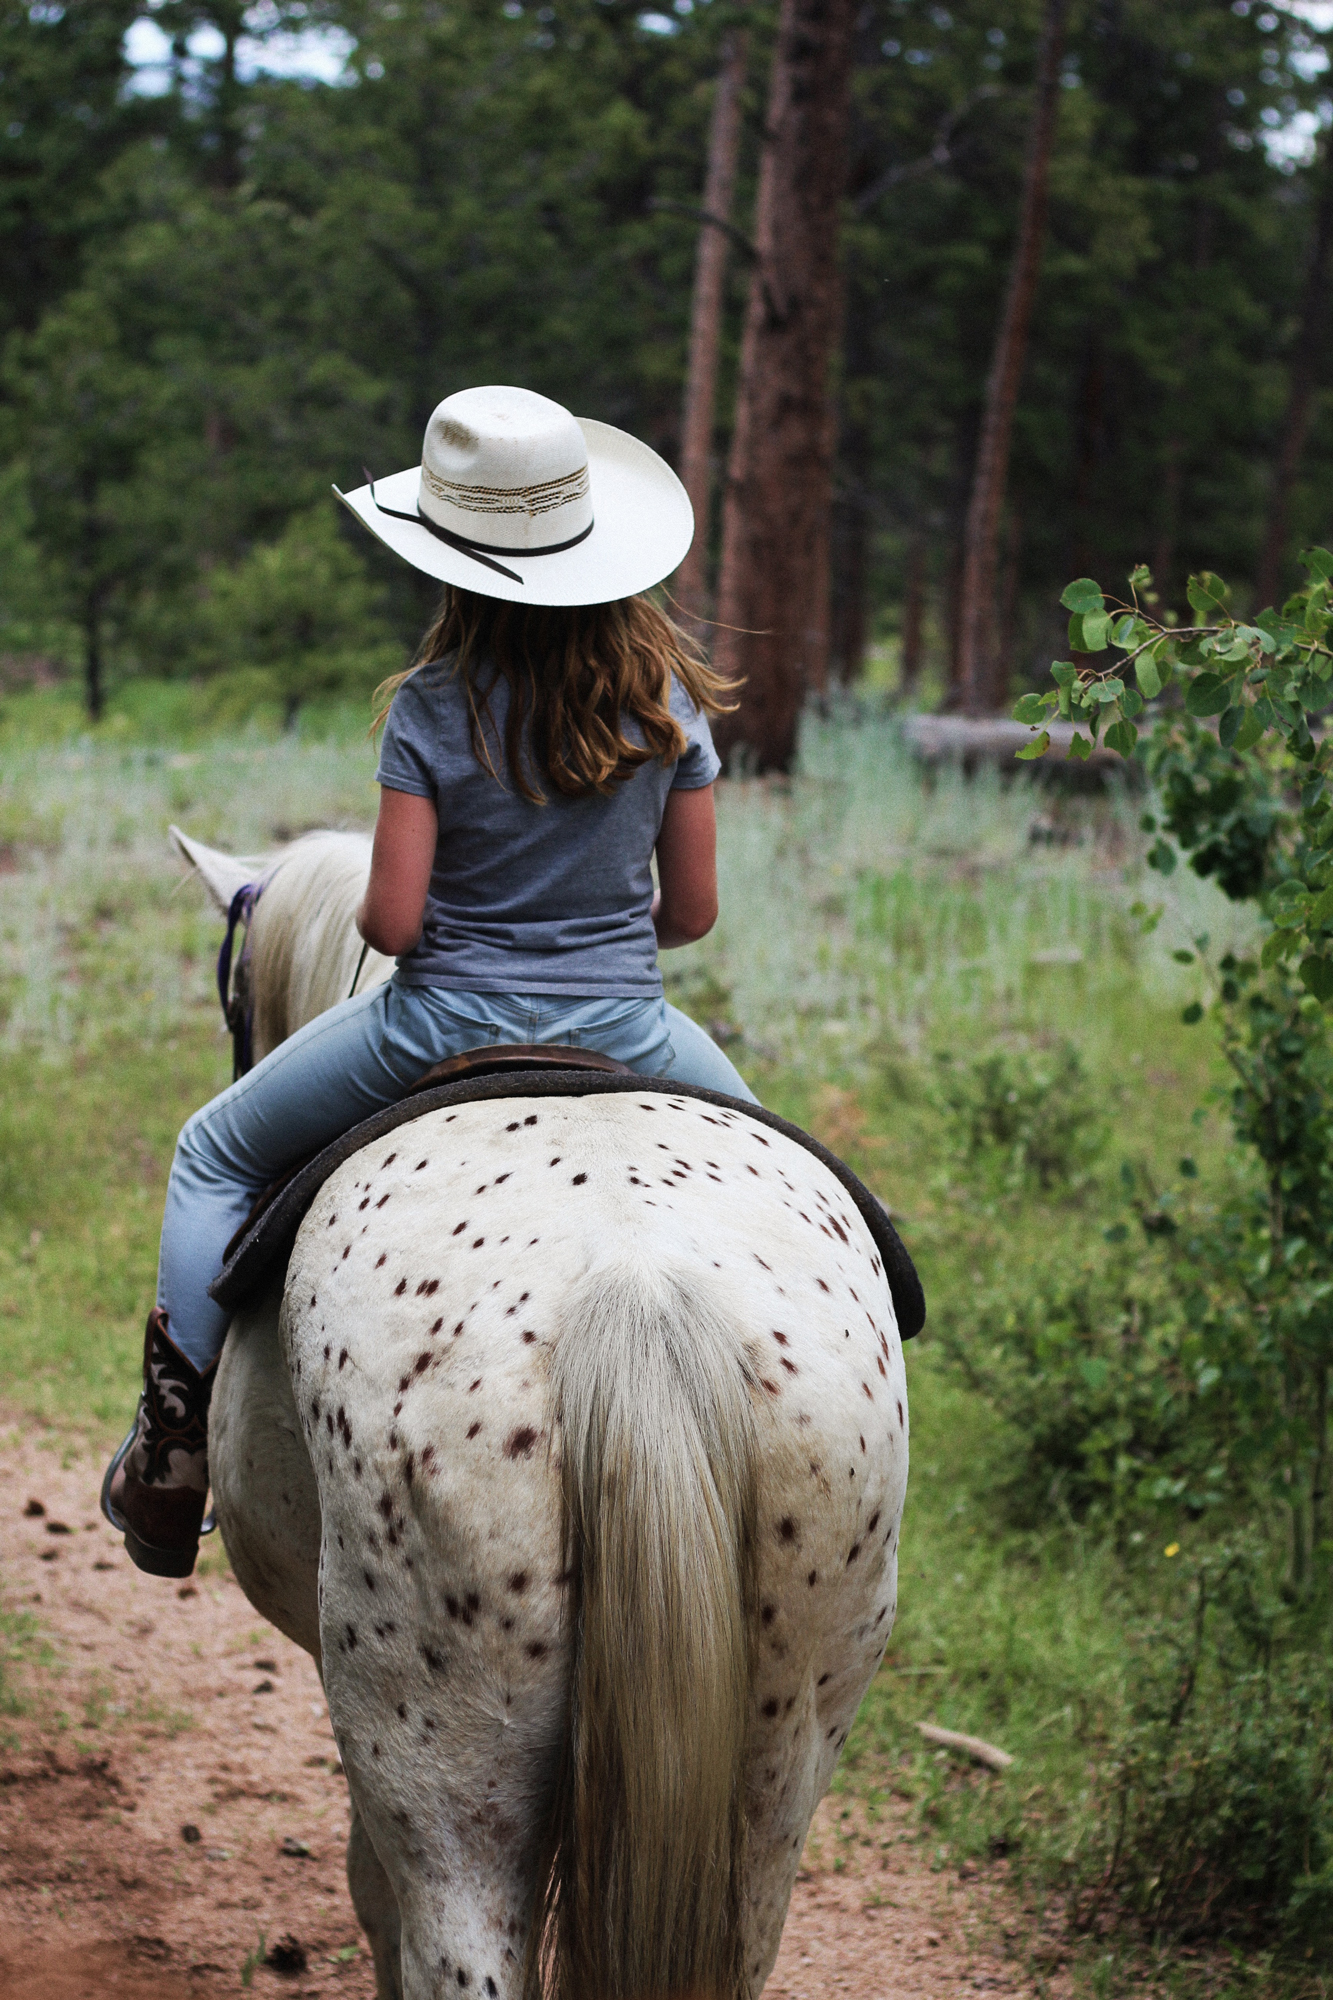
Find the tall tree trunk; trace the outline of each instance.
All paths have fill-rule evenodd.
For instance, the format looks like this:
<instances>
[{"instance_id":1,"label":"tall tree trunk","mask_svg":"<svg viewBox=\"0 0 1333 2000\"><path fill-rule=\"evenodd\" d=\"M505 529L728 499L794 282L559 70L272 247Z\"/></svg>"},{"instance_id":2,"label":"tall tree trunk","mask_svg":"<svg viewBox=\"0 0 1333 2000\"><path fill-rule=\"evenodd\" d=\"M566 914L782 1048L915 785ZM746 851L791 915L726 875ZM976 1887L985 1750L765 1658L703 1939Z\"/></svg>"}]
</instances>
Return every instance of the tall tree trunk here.
<instances>
[{"instance_id":1,"label":"tall tree trunk","mask_svg":"<svg viewBox=\"0 0 1333 2000\"><path fill-rule=\"evenodd\" d=\"M927 548L924 534L919 527L912 530L907 548L901 635L900 670L900 695L905 699L912 698L922 668Z\"/></svg>"},{"instance_id":2,"label":"tall tree trunk","mask_svg":"<svg viewBox=\"0 0 1333 2000\"><path fill-rule=\"evenodd\" d=\"M871 433L863 417L853 410L844 414L838 461L838 490L832 502L830 527L829 666L833 680L848 686L861 676L867 644L867 608L870 576L873 458ZM850 372L857 341L850 336L844 347L844 366Z\"/></svg>"},{"instance_id":3,"label":"tall tree trunk","mask_svg":"<svg viewBox=\"0 0 1333 2000\"><path fill-rule=\"evenodd\" d=\"M958 669L960 705L970 714L986 714L1002 699L996 629L996 594L999 532L1006 485L1014 414L1026 355L1027 340L1044 247L1049 168L1057 118L1060 70L1069 0L1046 0L1038 57L1034 107L1026 151L1017 239L987 384L976 463L964 535Z\"/></svg>"},{"instance_id":4,"label":"tall tree trunk","mask_svg":"<svg viewBox=\"0 0 1333 2000\"><path fill-rule=\"evenodd\" d=\"M1279 594L1288 533L1290 500L1310 426L1327 330L1329 265L1333 247L1333 142L1325 141L1319 199L1302 303L1300 323L1291 358L1287 405L1271 494L1265 544L1257 580L1257 606L1273 605Z\"/></svg>"},{"instance_id":5,"label":"tall tree trunk","mask_svg":"<svg viewBox=\"0 0 1333 2000\"><path fill-rule=\"evenodd\" d=\"M89 586L84 598L83 615L85 703L89 720L95 723L101 719L104 709L103 667L101 619L101 592L98 586Z\"/></svg>"},{"instance_id":6,"label":"tall tree trunk","mask_svg":"<svg viewBox=\"0 0 1333 2000\"><path fill-rule=\"evenodd\" d=\"M1162 609L1169 605L1180 524L1184 474L1185 442L1180 425L1181 397L1171 397L1172 415L1162 457L1162 469L1158 487L1158 530L1151 566L1155 589ZM1192 296L1185 313L1186 330L1180 351L1180 380L1185 385L1191 380L1197 365L1202 342L1202 315L1199 303L1203 280L1209 268L1216 218L1213 202L1205 199L1195 207Z\"/></svg>"},{"instance_id":7,"label":"tall tree trunk","mask_svg":"<svg viewBox=\"0 0 1333 2000\"><path fill-rule=\"evenodd\" d=\"M744 681L739 707L716 731L723 754L744 745L758 770L786 770L794 757L802 689L825 684L827 656L827 544L834 431L829 376L840 320L838 245L849 112L854 0L781 0L756 211L756 256L747 309L732 447L725 496L715 664Z\"/></svg>"},{"instance_id":8,"label":"tall tree trunk","mask_svg":"<svg viewBox=\"0 0 1333 2000\"><path fill-rule=\"evenodd\" d=\"M705 216L696 253L687 375L682 422L681 477L694 509L696 536L676 576L675 593L690 619L704 619L709 611L708 564L710 528L711 466L716 390L729 239L725 225L730 224L741 136L741 102L748 60L748 37L735 29L724 38L710 124L706 178L703 201Z\"/></svg>"}]
</instances>

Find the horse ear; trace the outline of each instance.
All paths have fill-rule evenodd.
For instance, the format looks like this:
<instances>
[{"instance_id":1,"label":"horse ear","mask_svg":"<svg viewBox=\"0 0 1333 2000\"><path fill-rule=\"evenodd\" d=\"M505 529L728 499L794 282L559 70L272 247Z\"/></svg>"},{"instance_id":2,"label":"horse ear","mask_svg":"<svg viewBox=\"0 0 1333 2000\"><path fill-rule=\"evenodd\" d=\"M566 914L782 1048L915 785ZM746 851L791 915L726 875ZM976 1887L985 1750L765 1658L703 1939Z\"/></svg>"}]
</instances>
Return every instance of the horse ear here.
<instances>
[{"instance_id":1,"label":"horse ear","mask_svg":"<svg viewBox=\"0 0 1333 2000\"><path fill-rule=\"evenodd\" d=\"M169 829L174 846L198 873L210 898L223 915L227 914L237 891L256 878L257 863L228 855L186 835L173 824Z\"/></svg>"}]
</instances>

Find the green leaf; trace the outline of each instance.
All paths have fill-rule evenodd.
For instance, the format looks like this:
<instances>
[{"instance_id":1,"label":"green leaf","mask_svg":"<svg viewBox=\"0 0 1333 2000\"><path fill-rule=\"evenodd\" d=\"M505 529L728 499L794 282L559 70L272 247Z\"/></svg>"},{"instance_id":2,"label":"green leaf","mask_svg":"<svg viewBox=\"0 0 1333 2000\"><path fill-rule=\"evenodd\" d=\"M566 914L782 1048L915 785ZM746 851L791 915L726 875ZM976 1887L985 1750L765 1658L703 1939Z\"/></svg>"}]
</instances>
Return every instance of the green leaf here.
<instances>
[{"instance_id":1,"label":"green leaf","mask_svg":"<svg viewBox=\"0 0 1333 2000\"><path fill-rule=\"evenodd\" d=\"M1091 755L1093 746L1089 740L1076 731L1071 740L1067 753L1067 759L1083 761Z\"/></svg>"},{"instance_id":2,"label":"green leaf","mask_svg":"<svg viewBox=\"0 0 1333 2000\"><path fill-rule=\"evenodd\" d=\"M1309 912L1309 926L1314 931L1333 920L1333 886L1327 888L1318 896Z\"/></svg>"},{"instance_id":3,"label":"green leaf","mask_svg":"<svg viewBox=\"0 0 1333 2000\"><path fill-rule=\"evenodd\" d=\"M1085 613L1075 613L1069 621L1068 640L1071 649L1077 652L1095 653L1105 649L1108 643L1111 620L1109 614L1099 610Z\"/></svg>"},{"instance_id":4,"label":"green leaf","mask_svg":"<svg viewBox=\"0 0 1333 2000\"><path fill-rule=\"evenodd\" d=\"M1102 612L1104 605L1103 593L1095 581L1088 578L1082 578L1070 583L1061 594L1060 603L1065 609L1078 614Z\"/></svg>"},{"instance_id":5,"label":"green leaf","mask_svg":"<svg viewBox=\"0 0 1333 2000\"><path fill-rule=\"evenodd\" d=\"M1231 704L1231 681L1209 672L1200 672L1187 689L1185 704L1187 712L1197 717L1207 717L1223 713Z\"/></svg>"},{"instance_id":6,"label":"green leaf","mask_svg":"<svg viewBox=\"0 0 1333 2000\"><path fill-rule=\"evenodd\" d=\"M1106 746L1127 758L1133 755L1138 739L1138 730L1132 722L1122 720L1115 723L1107 729L1105 737Z\"/></svg>"},{"instance_id":7,"label":"green leaf","mask_svg":"<svg viewBox=\"0 0 1333 2000\"><path fill-rule=\"evenodd\" d=\"M1219 723L1219 742L1224 749L1232 749L1245 714L1240 706L1231 706L1222 714Z\"/></svg>"},{"instance_id":8,"label":"green leaf","mask_svg":"<svg viewBox=\"0 0 1333 2000\"><path fill-rule=\"evenodd\" d=\"M1190 604L1201 617L1214 617L1224 613L1227 590L1221 579L1211 572L1203 571L1189 578L1187 586L1187 596Z\"/></svg>"},{"instance_id":9,"label":"green leaf","mask_svg":"<svg viewBox=\"0 0 1333 2000\"><path fill-rule=\"evenodd\" d=\"M1142 695L1135 689L1131 688L1123 692L1121 699L1122 714L1129 719L1138 715L1142 710L1144 705Z\"/></svg>"},{"instance_id":10,"label":"green leaf","mask_svg":"<svg viewBox=\"0 0 1333 2000\"><path fill-rule=\"evenodd\" d=\"M1139 655L1134 664L1138 688L1146 700L1152 700L1161 692L1162 682L1157 662L1150 651Z\"/></svg>"},{"instance_id":11,"label":"green leaf","mask_svg":"<svg viewBox=\"0 0 1333 2000\"><path fill-rule=\"evenodd\" d=\"M1034 741L1016 751L1015 756L1021 760L1031 760L1041 757L1049 747L1050 739L1048 730L1042 730Z\"/></svg>"},{"instance_id":12,"label":"green leaf","mask_svg":"<svg viewBox=\"0 0 1333 2000\"><path fill-rule=\"evenodd\" d=\"M1138 589L1151 586L1153 578L1147 565L1139 564L1131 572L1128 579L1131 588Z\"/></svg>"},{"instance_id":13,"label":"green leaf","mask_svg":"<svg viewBox=\"0 0 1333 2000\"><path fill-rule=\"evenodd\" d=\"M1013 713L1013 720L1026 725L1035 725L1044 721L1046 697L1035 693L1025 693L1016 703Z\"/></svg>"},{"instance_id":14,"label":"green leaf","mask_svg":"<svg viewBox=\"0 0 1333 2000\"><path fill-rule=\"evenodd\" d=\"M1178 962L1184 964L1194 964L1196 955L1190 950L1183 948L1174 949L1171 955Z\"/></svg>"},{"instance_id":15,"label":"green leaf","mask_svg":"<svg viewBox=\"0 0 1333 2000\"><path fill-rule=\"evenodd\" d=\"M1325 1004L1333 997L1333 958L1312 954L1303 960L1300 967L1301 978L1308 991Z\"/></svg>"},{"instance_id":16,"label":"green leaf","mask_svg":"<svg viewBox=\"0 0 1333 2000\"><path fill-rule=\"evenodd\" d=\"M1184 1008L1181 1015L1182 1022L1188 1025L1194 1025L1203 1018L1204 1009L1200 1003L1194 1002Z\"/></svg>"},{"instance_id":17,"label":"green leaf","mask_svg":"<svg viewBox=\"0 0 1333 2000\"><path fill-rule=\"evenodd\" d=\"M1149 850L1146 856L1147 865L1165 876L1170 876L1174 871L1177 859L1175 849L1165 839L1158 839Z\"/></svg>"},{"instance_id":18,"label":"green leaf","mask_svg":"<svg viewBox=\"0 0 1333 2000\"><path fill-rule=\"evenodd\" d=\"M1333 579L1333 554L1323 548L1315 547L1301 553L1299 560L1313 575L1325 580Z\"/></svg>"},{"instance_id":19,"label":"green leaf","mask_svg":"<svg viewBox=\"0 0 1333 2000\"><path fill-rule=\"evenodd\" d=\"M1241 718L1231 747L1239 751L1244 751L1253 747L1264 734L1265 724L1257 705L1236 712ZM1222 720L1227 721L1232 710Z\"/></svg>"},{"instance_id":20,"label":"green leaf","mask_svg":"<svg viewBox=\"0 0 1333 2000\"><path fill-rule=\"evenodd\" d=\"M1276 929L1266 940L1260 953L1260 966L1264 969L1269 969L1299 943L1294 933Z\"/></svg>"}]
</instances>

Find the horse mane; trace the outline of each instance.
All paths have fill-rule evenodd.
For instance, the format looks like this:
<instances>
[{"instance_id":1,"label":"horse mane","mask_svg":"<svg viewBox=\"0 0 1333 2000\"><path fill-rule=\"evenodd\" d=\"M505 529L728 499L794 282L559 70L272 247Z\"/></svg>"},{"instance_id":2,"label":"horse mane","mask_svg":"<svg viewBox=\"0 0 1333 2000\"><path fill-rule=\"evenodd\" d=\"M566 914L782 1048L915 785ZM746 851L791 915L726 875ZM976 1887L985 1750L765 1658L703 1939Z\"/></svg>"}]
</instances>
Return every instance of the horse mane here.
<instances>
[{"instance_id":1,"label":"horse mane","mask_svg":"<svg viewBox=\"0 0 1333 2000\"><path fill-rule=\"evenodd\" d=\"M347 998L362 955L362 941L354 925L355 912L367 886L372 844L368 835L323 829L303 836L266 862L251 925L246 965L253 1016L253 1047L256 1061L324 1010ZM357 984L358 993L382 982L392 974L393 960L368 950Z\"/></svg>"}]
</instances>

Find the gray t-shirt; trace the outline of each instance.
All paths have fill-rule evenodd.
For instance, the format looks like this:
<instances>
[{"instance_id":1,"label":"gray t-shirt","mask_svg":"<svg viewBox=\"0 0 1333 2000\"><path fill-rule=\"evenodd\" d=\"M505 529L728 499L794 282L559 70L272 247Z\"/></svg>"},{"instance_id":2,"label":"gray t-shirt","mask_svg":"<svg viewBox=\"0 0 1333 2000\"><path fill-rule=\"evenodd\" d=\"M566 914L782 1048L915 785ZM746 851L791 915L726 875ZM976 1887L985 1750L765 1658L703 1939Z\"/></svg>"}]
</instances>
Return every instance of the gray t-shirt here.
<instances>
[{"instance_id":1,"label":"gray t-shirt","mask_svg":"<svg viewBox=\"0 0 1333 2000\"><path fill-rule=\"evenodd\" d=\"M662 990L651 911L653 887L650 864L669 790L708 787L720 769L707 720L673 676L670 706L688 741L677 763L649 760L608 797L565 798L537 776L547 802L537 806L515 790L501 751L509 690L500 678L488 694L496 729L487 733L499 780L472 754L466 689L448 661L423 668L397 690L386 721L376 777L380 786L433 800L439 815L439 835L420 941L399 963L398 979L409 985L467 991L589 996L650 996ZM624 734L641 744L642 732L626 717Z\"/></svg>"}]
</instances>

